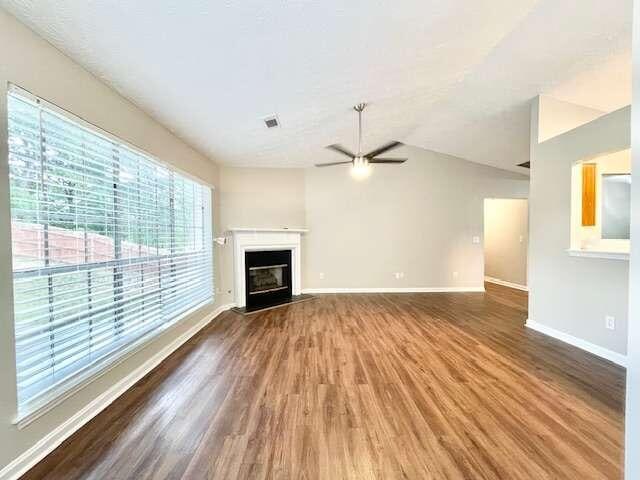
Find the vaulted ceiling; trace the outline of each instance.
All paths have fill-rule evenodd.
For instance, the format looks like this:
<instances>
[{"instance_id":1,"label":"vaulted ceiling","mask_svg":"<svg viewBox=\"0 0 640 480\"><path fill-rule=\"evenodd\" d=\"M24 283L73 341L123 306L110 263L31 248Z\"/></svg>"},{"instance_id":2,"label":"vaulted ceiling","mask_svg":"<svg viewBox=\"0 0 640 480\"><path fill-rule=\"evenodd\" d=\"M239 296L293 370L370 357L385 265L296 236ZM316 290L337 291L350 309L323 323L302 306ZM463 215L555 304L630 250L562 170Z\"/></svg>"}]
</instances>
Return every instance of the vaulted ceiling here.
<instances>
[{"instance_id":1,"label":"vaulted ceiling","mask_svg":"<svg viewBox=\"0 0 640 480\"><path fill-rule=\"evenodd\" d=\"M0 0L1 6L217 163L246 166L304 166L337 158L322 147L336 142L355 148L356 115L349 107L363 100L370 104L364 119L365 151L392 139L486 164L518 171L517 164L529 159L529 100L540 93L610 112L631 102L631 0L408 0L404 1L278 0L135 0L90 1L58 0ZM261 118L275 112L283 125L277 129L266 129Z\"/></svg>"}]
</instances>

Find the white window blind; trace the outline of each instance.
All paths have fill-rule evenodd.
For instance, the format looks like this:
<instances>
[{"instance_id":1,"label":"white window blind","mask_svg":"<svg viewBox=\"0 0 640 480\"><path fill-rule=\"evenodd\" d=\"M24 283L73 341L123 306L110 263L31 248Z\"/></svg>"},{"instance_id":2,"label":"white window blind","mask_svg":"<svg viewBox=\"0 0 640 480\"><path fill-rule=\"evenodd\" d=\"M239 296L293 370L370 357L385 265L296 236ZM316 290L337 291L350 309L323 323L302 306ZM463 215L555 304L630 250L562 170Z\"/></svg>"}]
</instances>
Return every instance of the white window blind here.
<instances>
[{"instance_id":1,"label":"white window blind","mask_svg":"<svg viewBox=\"0 0 640 480\"><path fill-rule=\"evenodd\" d=\"M179 318L181 314L213 300L211 210L211 192L209 188L174 171L95 128L89 126L43 101L12 86L8 96L9 158L12 238L16 362L19 411L29 410L76 385L87 372L99 370Z\"/></svg>"}]
</instances>

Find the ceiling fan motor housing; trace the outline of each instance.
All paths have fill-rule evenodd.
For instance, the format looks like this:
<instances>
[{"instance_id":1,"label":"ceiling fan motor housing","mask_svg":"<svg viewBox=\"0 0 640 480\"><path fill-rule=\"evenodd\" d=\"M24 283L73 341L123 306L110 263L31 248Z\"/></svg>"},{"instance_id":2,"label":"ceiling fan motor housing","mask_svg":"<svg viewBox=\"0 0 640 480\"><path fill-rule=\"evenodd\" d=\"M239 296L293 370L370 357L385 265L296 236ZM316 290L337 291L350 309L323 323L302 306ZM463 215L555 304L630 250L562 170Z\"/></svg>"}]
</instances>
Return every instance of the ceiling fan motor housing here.
<instances>
[{"instance_id":1,"label":"ceiling fan motor housing","mask_svg":"<svg viewBox=\"0 0 640 480\"><path fill-rule=\"evenodd\" d=\"M356 156L353 160L353 166L356 168L366 168L369 164L369 162L367 158L363 156Z\"/></svg>"}]
</instances>

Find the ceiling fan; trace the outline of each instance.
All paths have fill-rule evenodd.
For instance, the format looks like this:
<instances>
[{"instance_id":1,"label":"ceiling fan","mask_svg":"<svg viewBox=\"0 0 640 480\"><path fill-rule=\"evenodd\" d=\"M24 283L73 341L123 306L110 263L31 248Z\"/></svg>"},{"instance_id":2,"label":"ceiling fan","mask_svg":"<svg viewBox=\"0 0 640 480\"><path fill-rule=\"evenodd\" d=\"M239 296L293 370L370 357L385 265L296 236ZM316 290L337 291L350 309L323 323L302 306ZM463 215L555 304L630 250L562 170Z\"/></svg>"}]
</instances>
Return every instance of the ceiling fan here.
<instances>
[{"instance_id":1,"label":"ceiling fan","mask_svg":"<svg viewBox=\"0 0 640 480\"><path fill-rule=\"evenodd\" d=\"M323 167L346 164L350 164L353 166L352 173L357 177L365 177L369 172L369 164L400 164L405 162L407 158L382 158L377 156L397 148L403 145L401 142L395 141L390 142L365 154L362 153L362 113L366 106L364 102L353 107L358 114L358 152L355 154L340 145L336 144L331 145L325 148L351 158L347 161L344 161L316 164L315 167Z\"/></svg>"}]
</instances>

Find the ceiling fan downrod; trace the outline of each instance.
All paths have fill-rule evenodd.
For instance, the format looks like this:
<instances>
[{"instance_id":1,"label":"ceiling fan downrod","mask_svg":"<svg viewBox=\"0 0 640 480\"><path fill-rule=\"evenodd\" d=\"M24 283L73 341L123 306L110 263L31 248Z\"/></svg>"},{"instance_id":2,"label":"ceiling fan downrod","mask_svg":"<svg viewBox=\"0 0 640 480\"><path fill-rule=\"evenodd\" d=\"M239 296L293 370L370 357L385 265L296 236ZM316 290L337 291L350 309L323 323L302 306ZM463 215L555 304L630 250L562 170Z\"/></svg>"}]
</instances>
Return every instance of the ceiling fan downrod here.
<instances>
[{"instance_id":1,"label":"ceiling fan downrod","mask_svg":"<svg viewBox=\"0 0 640 480\"><path fill-rule=\"evenodd\" d=\"M354 110L358 113L358 147L357 156L362 158L362 113L368 104L363 102L354 106Z\"/></svg>"}]
</instances>

